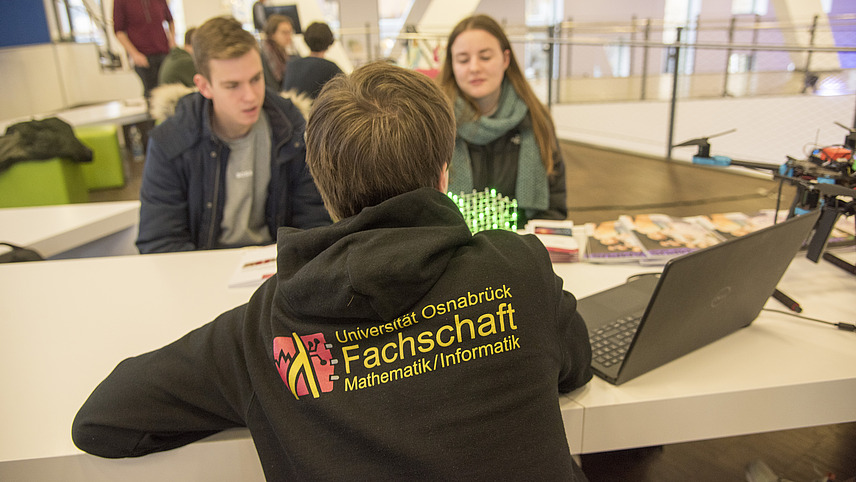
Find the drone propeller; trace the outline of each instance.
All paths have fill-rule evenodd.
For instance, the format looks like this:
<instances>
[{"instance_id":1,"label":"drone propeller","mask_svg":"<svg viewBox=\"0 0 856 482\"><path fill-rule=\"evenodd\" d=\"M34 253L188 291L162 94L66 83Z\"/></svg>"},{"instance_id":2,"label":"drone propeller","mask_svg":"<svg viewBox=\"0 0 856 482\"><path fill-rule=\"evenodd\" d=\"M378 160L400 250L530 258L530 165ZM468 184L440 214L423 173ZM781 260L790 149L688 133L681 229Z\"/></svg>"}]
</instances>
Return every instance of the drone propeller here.
<instances>
[{"instance_id":1,"label":"drone propeller","mask_svg":"<svg viewBox=\"0 0 856 482\"><path fill-rule=\"evenodd\" d=\"M848 131L848 135L846 136L844 146L852 150L856 150L856 129L848 127L838 122L833 122L837 125L843 128Z\"/></svg>"},{"instance_id":2,"label":"drone propeller","mask_svg":"<svg viewBox=\"0 0 856 482\"><path fill-rule=\"evenodd\" d=\"M709 136L689 140L675 145L671 147L699 146L697 156L702 157L710 157L710 146L709 139L735 132L737 128Z\"/></svg>"},{"instance_id":3,"label":"drone propeller","mask_svg":"<svg viewBox=\"0 0 856 482\"><path fill-rule=\"evenodd\" d=\"M673 146L674 147L679 147L695 145L702 146L700 145L708 144L708 140L712 138L717 137L735 132L737 129L736 128L716 134L710 136L693 139Z\"/></svg>"},{"instance_id":4,"label":"drone propeller","mask_svg":"<svg viewBox=\"0 0 856 482\"><path fill-rule=\"evenodd\" d=\"M844 129L850 131L848 132L852 134L856 133L856 129L846 126L836 121L837 122L833 122L840 127L844 128Z\"/></svg>"}]
</instances>

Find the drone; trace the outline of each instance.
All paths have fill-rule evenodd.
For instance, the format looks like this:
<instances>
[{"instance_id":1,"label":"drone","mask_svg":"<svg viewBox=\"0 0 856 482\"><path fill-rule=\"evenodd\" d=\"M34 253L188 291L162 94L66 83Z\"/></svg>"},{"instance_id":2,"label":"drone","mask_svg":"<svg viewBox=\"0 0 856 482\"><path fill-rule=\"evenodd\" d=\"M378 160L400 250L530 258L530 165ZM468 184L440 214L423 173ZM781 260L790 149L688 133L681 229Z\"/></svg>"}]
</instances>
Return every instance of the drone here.
<instances>
[{"instance_id":1,"label":"drone","mask_svg":"<svg viewBox=\"0 0 856 482\"><path fill-rule=\"evenodd\" d=\"M693 163L702 165L723 166L735 166L778 171L779 176L795 180L799 179L820 184L831 184L843 186L851 189L856 187L856 160L852 157L856 148L856 129L850 128L836 122L835 124L847 130L848 134L843 145L837 146L831 146L815 149L807 159L801 160L788 156L787 162L777 167L767 163L758 163L746 161L737 161L725 156L715 155L711 157L710 151L711 147L709 139L732 133L737 129L730 130L709 136L689 140L672 147L698 146L698 152L693 157ZM833 190L837 195L852 196L852 192L844 190Z\"/></svg>"},{"instance_id":2,"label":"drone","mask_svg":"<svg viewBox=\"0 0 856 482\"><path fill-rule=\"evenodd\" d=\"M688 140L672 147L698 146L698 150L691 161L695 164L714 166L735 166L772 171L774 177L797 186L797 193L787 216L799 215L819 207L823 210L815 228L815 233L808 246L807 257L816 263L821 257L856 275L856 266L849 264L829 253L823 253L833 226L841 215L849 216L856 213L856 161L853 156L856 146L856 130L835 122L835 124L847 130L848 134L843 144L814 149L807 159L802 160L787 156L786 162L778 166L772 164L735 160L725 156L711 155L710 139L735 132L736 128L709 136ZM840 199L849 197L849 201Z\"/></svg>"}]
</instances>

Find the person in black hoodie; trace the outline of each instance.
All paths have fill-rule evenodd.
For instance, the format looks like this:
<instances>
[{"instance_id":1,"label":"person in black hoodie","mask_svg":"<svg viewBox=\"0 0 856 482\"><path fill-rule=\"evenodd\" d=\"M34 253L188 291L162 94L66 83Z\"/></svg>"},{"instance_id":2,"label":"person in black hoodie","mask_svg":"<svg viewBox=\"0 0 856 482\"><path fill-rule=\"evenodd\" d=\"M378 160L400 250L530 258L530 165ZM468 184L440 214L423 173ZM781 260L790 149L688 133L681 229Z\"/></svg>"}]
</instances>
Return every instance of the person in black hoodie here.
<instances>
[{"instance_id":1,"label":"person in black hoodie","mask_svg":"<svg viewBox=\"0 0 856 482\"><path fill-rule=\"evenodd\" d=\"M306 230L284 227L278 231L277 274L264 283L245 303L164 348L123 361L92 393L73 421L72 436L78 448L103 457L133 457L179 447L231 427L249 427L267 480L586 480L571 456L557 397L589 382L591 353L586 326L576 310L576 301L553 271L547 251L534 236L496 230L471 234L460 211L446 194L447 166L454 148L455 122L450 103L427 76L377 61L329 82L313 105L307 128L307 162L335 224Z\"/></svg>"}]
</instances>

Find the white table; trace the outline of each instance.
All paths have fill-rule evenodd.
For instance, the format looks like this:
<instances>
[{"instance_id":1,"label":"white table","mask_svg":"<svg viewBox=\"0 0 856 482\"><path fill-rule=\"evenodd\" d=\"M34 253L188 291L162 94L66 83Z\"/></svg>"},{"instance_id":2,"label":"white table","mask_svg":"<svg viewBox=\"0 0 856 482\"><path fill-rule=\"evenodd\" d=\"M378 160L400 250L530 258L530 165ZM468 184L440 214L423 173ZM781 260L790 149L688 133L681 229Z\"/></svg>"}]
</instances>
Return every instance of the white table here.
<instances>
[{"instance_id":1,"label":"white table","mask_svg":"<svg viewBox=\"0 0 856 482\"><path fill-rule=\"evenodd\" d=\"M43 113L31 116L0 121L0 135L4 134L7 127L14 124L31 120L39 120L49 117L57 117L65 121L74 127L101 124L115 124L120 126L139 123L150 119L146 103L143 98L114 101L88 106L74 108L51 113Z\"/></svg>"},{"instance_id":2,"label":"white table","mask_svg":"<svg viewBox=\"0 0 856 482\"><path fill-rule=\"evenodd\" d=\"M563 398L585 406L581 454L846 422L856 420L856 334L781 314L763 311L753 324L725 338L619 386L614 386L596 377L588 386ZM803 306L802 315L834 322L856 323L856 277L826 262L815 264L799 254L778 286ZM565 281L565 288L580 297L599 291L599 282L621 283L628 275L651 270L638 266L579 266L556 266ZM771 299L765 308L787 311L779 302ZM852 263L856 255L851 247L844 256Z\"/></svg>"},{"instance_id":3,"label":"white table","mask_svg":"<svg viewBox=\"0 0 856 482\"><path fill-rule=\"evenodd\" d=\"M75 127L87 125L102 124L115 124L120 126L139 123L150 119L145 100L141 98L118 101L114 101L88 106L74 108L59 112L56 115Z\"/></svg>"},{"instance_id":4,"label":"white table","mask_svg":"<svg viewBox=\"0 0 856 482\"><path fill-rule=\"evenodd\" d=\"M163 477L173 480L264 480L250 438L245 430L234 431L170 452L127 460L106 460L84 454L73 446L69 431L74 414L91 391L121 359L159 347L214 318L218 314L248 300L254 288L227 288L228 281L246 250L217 251L53 261L0 266L0 319L0 382L5 389L0 406L0 480L149 480ZM567 435L573 452L584 453L856 420L856 335L765 311L754 325L616 388L596 378L589 385L560 399ZM804 314L836 321L856 321L853 300L856 278L826 263L816 265L799 257L779 286L804 305ZM556 266L567 288L582 296L623 281L628 275L651 269L637 266L602 266L578 264ZM779 309L777 301L767 305Z\"/></svg>"},{"instance_id":5,"label":"white table","mask_svg":"<svg viewBox=\"0 0 856 482\"><path fill-rule=\"evenodd\" d=\"M117 461L85 455L74 446L70 437L70 425L77 410L91 391L121 359L154 349L213 319L217 315L248 300L254 288L228 289L227 283L240 258L241 250L217 251L79 259L0 265L0 382L4 387L0 402L0 481L182 480L264 480L255 450L247 431L234 431L175 451L137 459Z\"/></svg>"},{"instance_id":6,"label":"white table","mask_svg":"<svg viewBox=\"0 0 856 482\"><path fill-rule=\"evenodd\" d=\"M33 248L46 258L58 259L64 258L128 255L138 253L135 243L137 232L140 205L140 201L120 201L114 202L92 203L0 209L0 240L21 246ZM1 246L0 253L5 252L10 248Z\"/></svg>"}]
</instances>

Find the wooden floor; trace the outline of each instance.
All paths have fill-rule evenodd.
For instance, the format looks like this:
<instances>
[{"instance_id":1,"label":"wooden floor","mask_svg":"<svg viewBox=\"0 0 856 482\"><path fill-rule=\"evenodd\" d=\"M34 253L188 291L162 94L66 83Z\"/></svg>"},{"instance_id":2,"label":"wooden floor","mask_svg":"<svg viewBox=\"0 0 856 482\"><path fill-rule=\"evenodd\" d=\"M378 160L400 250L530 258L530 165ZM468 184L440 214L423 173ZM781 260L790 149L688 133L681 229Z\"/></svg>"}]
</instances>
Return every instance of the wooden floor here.
<instances>
[{"instance_id":1,"label":"wooden floor","mask_svg":"<svg viewBox=\"0 0 856 482\"><path fill-rule=\"evenodd\" d=\"M591 482L612 481L670 481L717 482L745 480L745 467L754 460L761 460L783 479L798 482L821 481L828 474L836 474L836 482L853 481L856 474L856 423L808 428L639 449L587 455L582 456L582 467ZM824 409L820 403L817 410Z\"/></svg>"},{"instance_id":2,"label":"wooden floor","mask_svg":"<svg viewBox=\"0 0 856 482\"><path fill-rule=\"evenodd\" d=\"M566 164L569 216L576 224L588 222L614 220L621 214L661 213L682 216L737 211L749 212L761 209L775 209L779 184L771 179L770 172L762 171L765 177L757 177L733 172L727 169L694 165L681 161L668 162L664 160L599 149L594 147L563 142L562 149ZM785 183L782 190L781 210L790 206L795 188Z\"/></svg>"},{"instance_id":3,"label":"wooden floor","mask_svg":"<svg viewBox=\"0 0 856 482\"><path fill-rule=\"evenodd\" d=\"M776 208L778 184L770 179L734 174L721 169L702 167L608 151L564 142L561 147L566 161L569 216L576 224L616 219L619 214L650 213L688 215ZM856 475L856 423L842 424L622 451L582 455L582 466L591 482L608 481L677 481L712 482L745 480L744 472L747 465L754 460L762 460L783 478L797 482L819 481L829 472L837 474L837 481L852 481ZM90 197L92 202L138 199L143 161L129 161L130 178L126 188L93 192ZM793 188L785 185L781 209L788 208L793 195ZM818 400L817 410L823 410L822 400Z\"/></svg>"}]
</instances>

